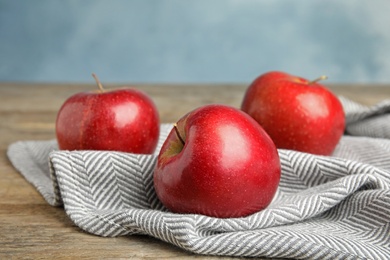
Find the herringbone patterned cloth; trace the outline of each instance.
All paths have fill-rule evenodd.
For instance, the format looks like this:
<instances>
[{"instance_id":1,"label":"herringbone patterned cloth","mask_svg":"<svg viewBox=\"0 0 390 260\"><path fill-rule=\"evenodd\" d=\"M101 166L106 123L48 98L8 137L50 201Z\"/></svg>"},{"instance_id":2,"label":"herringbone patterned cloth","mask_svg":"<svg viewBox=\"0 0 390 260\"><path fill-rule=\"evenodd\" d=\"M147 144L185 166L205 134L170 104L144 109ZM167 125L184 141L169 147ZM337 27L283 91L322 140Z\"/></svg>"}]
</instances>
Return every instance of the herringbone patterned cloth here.
<instances>
[{"instance_id":1,"label":"herringbone patterned cloth","mask_svg":"<svg viewBox=\"0 0 390 260\"><path fill-rule=\"evenodd\" d=\"M115 152L93 151L58 151L56 141L22 141L12 144L8 150L8 156L17 170L36 187L50 205L56 206L63 205L67 214L77 226L86 231L101 236L121 236L135 234L146 234L162 240L194 253L212 255L310 259L390 259L390 99L372 107L365 107L341 97L347 116L347 135L344 135L332 157L318 156L287 150L279 150L282 167L282 175L279 189L273 202L267 209L243 218L220 219L199 215L186 215L169 213L161 204L154 193L152 174L157 155L137 155ZM160 147L172 126L164 123L161 129Z\"/></svg>"}]
</instances>

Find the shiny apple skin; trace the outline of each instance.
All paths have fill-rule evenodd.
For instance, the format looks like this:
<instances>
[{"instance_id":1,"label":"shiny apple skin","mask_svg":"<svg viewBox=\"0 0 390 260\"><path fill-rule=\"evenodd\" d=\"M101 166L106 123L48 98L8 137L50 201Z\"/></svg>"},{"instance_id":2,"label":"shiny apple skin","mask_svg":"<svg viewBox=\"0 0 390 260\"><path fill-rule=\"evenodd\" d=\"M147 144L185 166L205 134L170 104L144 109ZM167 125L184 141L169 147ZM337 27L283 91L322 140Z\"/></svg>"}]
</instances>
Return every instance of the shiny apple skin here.
<instances>
[{"instance_id":1,"label":"shiny apple skin","mask_svg":"<svg viewBox=\"0 0 390 260\"><path fill-rule=\"evenodd\" d=\"M106 150L126 152L141 154L150 154L154 152L156 148L158 140L160 128L159 115L156 106L148 95L140 90L128 88L109 91L84 92L75 94L66 100L58 112L56 123L56 134L59 147L62 150Z\"/></svg>"},{"instance_id":2,"label":"shiny apple skin","mask_svg":"<svg viewBox=\"0 0 390 260\"><path fill-rule=\"evenodd\" d=\"M258 77L248 88L245 94L241 107L242 110L254 118L264 129L270 136L278 148L295 150L320 155L331 155L344 132L345 128L345 116L342 105L337 97L329 89L318 83L309 84L308 80L281 72L274 71L266 73Z\"/></svg>"},{"instance_id":3,"label":"shiny apple skin","mask_svg":"<svg viewBox=\"0 0 390 260\"><path fill-rule=\"evenodd\" d=\"M165 207L175 213L191 213L223 218L243 217L261 210L268 206L275 194L280 180L281 167L277 149L267 133L249 116L238 109L222 105L207 105L194 110L182 118L177 123L177 128L185 143L183 147L176 132L172 129L162 147L154 173L154 184L157 195Z\"/></svg>"}]
</instances>

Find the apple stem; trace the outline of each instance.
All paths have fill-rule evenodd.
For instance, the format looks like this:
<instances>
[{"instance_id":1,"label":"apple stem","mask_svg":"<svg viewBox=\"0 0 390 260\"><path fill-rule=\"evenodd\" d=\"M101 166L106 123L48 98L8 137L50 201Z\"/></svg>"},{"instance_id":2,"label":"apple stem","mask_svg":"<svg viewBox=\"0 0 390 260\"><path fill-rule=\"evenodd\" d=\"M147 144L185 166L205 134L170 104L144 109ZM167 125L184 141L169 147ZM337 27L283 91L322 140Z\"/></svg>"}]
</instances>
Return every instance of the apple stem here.
<instances>
[{"instance_id":1,"label":"apple stem","mask_svg":"<svg viewBox=\"0 0 390 260\"><path fill-rule=\"evenodd\" d=\"M174 129L176 133L177 136L183 145L185 144L185 143L179 132L178 127L177 129L177 125L175 122L174 127Z\"/></svg>"},{"instance_id":2,"label":"apple stem","mask_svg":"<svg viewBox=\"0 0 390 260\"><path fill-rule=\"evenodd\" d=\"M104 92L104 89L100 81L95 73L92 73L92 75L96 82L98 86L100 91L103 92Z\"/></svg>"},{"instance_id":3,"label":"apple stem","mask_svg":"<svg viewBox=\"0 0 390 260\"><path fill-rule=\"evenodd\" d=\"M320 81L325 80L328 78L327 76L323 75L321 76L316 79L309 82L308 85L314 84Z\"/></svg>"}]
</instances>

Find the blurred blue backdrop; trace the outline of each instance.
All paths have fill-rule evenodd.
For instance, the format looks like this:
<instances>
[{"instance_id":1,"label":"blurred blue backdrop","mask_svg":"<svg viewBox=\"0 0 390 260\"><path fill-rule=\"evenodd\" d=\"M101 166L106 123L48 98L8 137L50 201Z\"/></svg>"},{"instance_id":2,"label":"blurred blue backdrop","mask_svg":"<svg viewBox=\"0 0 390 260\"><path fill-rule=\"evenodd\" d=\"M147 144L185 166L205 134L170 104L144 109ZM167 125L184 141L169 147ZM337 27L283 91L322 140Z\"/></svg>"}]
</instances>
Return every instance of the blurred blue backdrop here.
<instances>
[{"instance_id":1,"label":"blurred blue backdrop","mask_svg":"<svg viewBox=\"0 0 390 260\"><path fill-rule=\"evenodd\" d=\"M256 1L252 0L198 0L194 1L172 0L36 0L0 0L0 81L65 82L92 82L91 72L95 72L103 82L223 83L230 82L235 83L250 82L258 75L270 70L281 70L309 78L314 78L325 73L331 82L390 82L390 0L357 1L353 0L329 0L325 1L293 0Z\"/></svg>"}]
</instances>

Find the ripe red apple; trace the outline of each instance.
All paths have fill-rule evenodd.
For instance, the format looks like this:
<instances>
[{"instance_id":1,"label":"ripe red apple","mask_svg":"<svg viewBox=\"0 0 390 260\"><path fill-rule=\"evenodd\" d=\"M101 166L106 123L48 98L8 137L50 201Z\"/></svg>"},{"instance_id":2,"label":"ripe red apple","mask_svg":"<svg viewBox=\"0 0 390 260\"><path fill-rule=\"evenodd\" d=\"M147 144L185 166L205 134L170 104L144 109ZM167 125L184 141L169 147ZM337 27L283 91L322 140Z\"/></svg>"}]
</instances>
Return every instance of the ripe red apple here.
<instances>
[{"instance_id":1,"label":"ripe red apple","mask_svg":"<svg viewBox=\"0 0 390 260\"><path fill-rule=\"evenodd\" d=\"M345 126L345 116L342 105L337 97L328 89L317 82L321 79L313 81L309 81L303 78L291 75L282 72L273 71L264 74L255 79L246 92L241 107L242 110L254 118L264 129L270 136L278 148L289 149L321 155L330 155L334 150L344 132Z\"/></svg>"},{"instance_id":2,"label":"ripe red apple","mask_svg":"<svg viewBox=\"0 0 390 260\"><path fill-rule=\"evenodd\" d=\"M194 213L223 218L232 217L242 217L264 209L272 200L279 184L281 169L279 157L276 147L265 131L248 115L238 109L223 105L207 105L194 110L183 117L179 120L169 134L160 151L154 174L154 184L157 195L165 207L175 213Z\"/></svg>"},{"instance_id":3,"label":"ripe red apple","mask_svg":"<svg viewBox=\"0 0 390 260\"><path fill-rule=\"evenodd\" d=\"M139 90L132 88L123 88L109 91L103 89L100 83L93 73L100 89L96 91L78 93L67 99L59 110L56 121L56 134L59 147L62 150L107 150L127 152L142 154L150 154L154 152L156 148L159 136L160 125L158 112L155 105L149 96L145 93Z\"/></svg>"}]
</instances>

